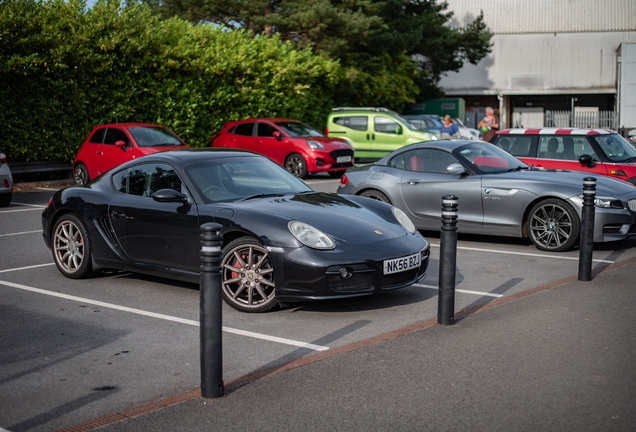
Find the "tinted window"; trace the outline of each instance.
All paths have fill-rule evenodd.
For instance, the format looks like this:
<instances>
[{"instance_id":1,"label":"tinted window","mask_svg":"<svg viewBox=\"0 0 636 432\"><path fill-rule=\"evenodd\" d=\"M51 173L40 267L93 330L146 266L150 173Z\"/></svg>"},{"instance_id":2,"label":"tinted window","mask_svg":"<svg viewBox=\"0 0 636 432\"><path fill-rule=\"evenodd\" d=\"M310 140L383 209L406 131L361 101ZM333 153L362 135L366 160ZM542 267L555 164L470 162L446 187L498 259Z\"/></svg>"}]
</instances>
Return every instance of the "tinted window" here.
<instances>
[{"instance_id":1,"label":"tinted window","mask_svg":"<svg viewBox=\"0 0 636 432\"><path fill-rule=\"evenodd\" d=\"M101 144L102 142L103 135L105 130L106 129L102 128L93 133L93 134L90 138L89 142L92 143Z\"/></svg>"},{"instance_id":2,"label":"tinted window","mask_svg":"<svg viewBox=\"0 0 636 432\"><path fill-rule=\"evenodd\" d=\"M539 136L539 148L538 157L548 159L564 160L577 161L584 153L592 156L594 160L598 161L600 160L585 136L574 136L561 135L557 136Z\"/></svg>"},{"instance_id":3,"label":"tinted window","mask_svg":"<svg viewBox=\"0 0 636 432\"><path fill-rule=\"evenodd\" d=\"M528 168L526 164L495 146L487 143L476 143L463 146L453 152L471 164L480 174L497 173L505 172L511 169L519 168Z\"/></svg>"},{"instance_id":4,"label":"tinted window","mask_svg":"<svg viewBox=\"0 0 636 432\"><path fill-rule=\"evenodd\" d=\"M236 126L233 132L234 134L246 136L252 136L253 134L253 129L254 123L244 123Z\"/></svg>"},{"instance_id":5,"label":"tinted window","mask_svg":"<svg viewBox=\"0 0 636 432\"><path fill-rule=\"evenodd\" d=\"M376 116L374 120L374 129L376 132L391 133L396 133L396 131L400 125L395 121L389 118L380 116Z\"/></svg>"},{"instance_id":6,"label":"tinted window","mask_svg":"<svg viewBox=\"0 0 636 432\"><path fill-rule=\"evenodd\" d=\"M499 137L494 144L498 147L512 155L518 157L532 157L530 153L531 149L532 139L530 136L516 135L499 135Z\"/></svg>"},{"instance_id":7,"label":"tinted window","mask_svg":"<svg viewBox=\"0 0 636 432\"><path fill-rule=\"evenodd\" d=\"M448 173L447 168L450 164L458 163L457 159L453 156L445 151L434 149L416 149L404 153L404 158L406 165L406 169L410 171L433 173L439 173L444 174Z\"/></svg>"},{"instance_id":8,"label":"tinted window","mask_svg":"<svg viewBox=\"0 0 636 432\"><path fill-rule=\"evenodd\" d=\"M362 131L366 131L368 127L368 116L346 116L344 117L337 117L333 119L333 123L352 129Z\"/></svg>"},{"instance_id":9,"label":"tinted window","mask_svg":"<svg viewBox=\"0 0 636 432\"><path fill-rule=\"evenodd\" d=\"M127 130L132 136L139 147L184 146L186 145L169 129L161 127L134 127Z\"/></svg>"},{"instance_id":10,"label":"tinted window","mask_svg":"<svg viewBox=\"0 0 636 432\"><path fill-rule=\"evenodd\" d=\"M126 146L130 146L130 140L127 135L123 130L116 128L108 128L105 135L104 140L104 144L113 145L120 140L125 142Z\"/></svg>"},{"instance_id":11,"label":"tinted window","mask_svg":"<svg viewBox=\"0 0 636 432\"><path fill-rule=\"evenodd\" d=\"M304 123L298 122L277 122L276 125L286 132L289 136L293 138L302 137L320 137L325 135L318 130Z\"/></svg>"},{"instance_id":12,"label":"tinted window","mask_svg":"<svg viewBox=\"0 0 636 432\"><path fill-rule=\"evenodd\" d=\"M138 165L114 174L112 178L113 186L120 192L137 196L150 197L157 191L163 189L172 189L183 192L181 180L174 170L169 164L157 163L155 164L146 164Z\"/></svg>"},{"instance_id":13,"label":"tinted window","mask_svg":"<svg viewBox=\"0 0 636 432\"><path fill-rule=\"evenodd\" d=\"M260 122L258 123L257 124L257 136L262 137L274 137L273 132L279 131L275 128L275 127L269 124Z\"/></svg>"}]
</instances>

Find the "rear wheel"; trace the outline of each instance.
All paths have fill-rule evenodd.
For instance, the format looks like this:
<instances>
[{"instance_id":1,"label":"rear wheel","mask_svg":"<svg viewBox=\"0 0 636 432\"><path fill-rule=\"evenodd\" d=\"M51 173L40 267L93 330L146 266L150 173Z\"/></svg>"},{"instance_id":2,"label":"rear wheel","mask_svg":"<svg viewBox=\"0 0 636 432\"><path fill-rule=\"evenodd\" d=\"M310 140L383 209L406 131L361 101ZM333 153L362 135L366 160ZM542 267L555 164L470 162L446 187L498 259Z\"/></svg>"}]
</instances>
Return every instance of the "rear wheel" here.
<instances>
[{"instance_id":1,"label":"rear wheel","mask_svg":"<svg viewBox=\"0 0 636 432\"><path fill-rule=\"evenodd\" d=\"M255 237L242 237L231 242L223 249L222 270L222 290L225 301L235 309L245 312L265 312L275 307L278 303L275 297L275 288L274 271L271 260L266 249Z\"/></svg>"},{"instance_id":2,"label":"rear wheel","mask_svg":"<svg viewBox=\"0 0 636 432\"><path fill-rule=\"evenodd\" d=\"M572 248L579 242L580 230L580 223L578 215L572 207L564 201L557 199L546 199L536 204L531 210L528 217L528 234L531 240L538 249L546 251L559 252L568 250Z\"/></svg>"},{"instance_id":3,"label":"rear wheel","mask_svg":"<svg viewBox=\"0 0 636 432\"><path fill-rule=\"evenodd\" d=\"M90 180L89 176L88 171L85 165L81 163L78 163L75 168L74 171L74 176L77 186L85 186Z\"/></svg>"},{"instance_id":4,"label":"rear wheel","mask_svg":"<svg viewBox=\"0 0 636 432\"><path fill-rule=\"evenodd\" d=\"M296 153L292 153L286 158L285 163L285 167L290 173L299 178L306 178L308 173L307 165L305 160L302 155Z\"/></svg>"},{"instance_id":5,"label":"rear wheel","mask_svg":"<svg viewBox=\"0 0 636 432\"><path fill-rule=\"evenodd\" d=\"M62 274L66 277L76 279L88 277L92 274L91 246L86 229L82 221L73 214L68 214L61 217L54 226L52 242L52 250L55 263Z\"/></svg>"},{"instance_id":6,"label":"rear wheel","mask_svg":"<svg viewBox=\"0 0 636 432\"><path fill-rule=\"evenodd\" d=\"M389 198L382 192L377 190L371 189L363 192L359 195L363 196L378 200L389 204L392 204Z\"/></svg>"}]
</instances>

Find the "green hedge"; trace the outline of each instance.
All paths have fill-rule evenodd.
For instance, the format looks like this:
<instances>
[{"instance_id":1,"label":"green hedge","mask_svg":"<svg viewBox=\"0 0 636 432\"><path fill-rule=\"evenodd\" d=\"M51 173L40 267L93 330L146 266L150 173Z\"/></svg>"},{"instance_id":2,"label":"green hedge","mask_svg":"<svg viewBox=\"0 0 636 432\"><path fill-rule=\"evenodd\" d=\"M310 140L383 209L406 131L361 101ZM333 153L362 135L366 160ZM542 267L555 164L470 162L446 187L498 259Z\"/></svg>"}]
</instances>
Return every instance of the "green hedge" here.
<instances>
[{"instance_id":1,"label":"green hedge","mask_svg":"<svg viewBox=\"0 0 636 432\"><path fill-rule=\"evenodd\" d=\"M90 10L85 7L85 2L76 0L52 0L41 2L34 0L4 0L0 5L0 122L2 129L0 148L14 161L45 160L72 160L80 146L94 126L114 122L145 122L162 124L172 129L193 147L205 146L225 122L253 117L283 117L300 119L322 129L327 112L333 107L334 95L343 73L338 63L321 57L308 50L299 51L275 37L253 37L242 31L226 32L209 25L194 26L180 19L160 20L151 14L147 6L135 4L123 8L116 0L101 0Z\"/></svg>"}]
</instances>

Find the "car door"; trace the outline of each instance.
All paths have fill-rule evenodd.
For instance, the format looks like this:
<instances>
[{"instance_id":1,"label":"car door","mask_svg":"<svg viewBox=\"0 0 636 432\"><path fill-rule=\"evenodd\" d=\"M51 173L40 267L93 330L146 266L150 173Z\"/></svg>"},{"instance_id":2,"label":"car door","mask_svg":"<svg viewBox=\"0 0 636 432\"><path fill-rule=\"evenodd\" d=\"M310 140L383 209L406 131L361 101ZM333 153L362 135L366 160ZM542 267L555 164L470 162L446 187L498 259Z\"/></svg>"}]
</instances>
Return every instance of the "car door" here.
<instances>
[{"instance_id":1,"label":"car door","mask_svg":"<svg viewBox=\"0 0 636 432\"><path fill-rule=\"evenodd\" d=\"M174 168L165 163L147 163L134 166L113 175L113 186L122 194L110 204L108 213L115 234L125 254L133 261L192 271L199 271L199 220L196 205L189 203L176 203L156 202L151 195L161 189L173 189L188 194Z\"/></svg>"},{"instance_id":2,"label":"car door","mask_svg":"<svg viewBox=\"0 0 636 432\"><path fill-rule=\"evenodd\" d=\"M271 124L263 122L256 122L256 137L253 143L252 150L268 157L278 163L282 165L284 164L283 155L283 142L288 140L282 132ZM272 134L277 131L281 134L281 138L285 138L280 141Z\"/></svg>"},{"instance_id":3,"label":"car door","mask_svg":"<svg viewBox=\"0 0 636 432\"><path fill-rule=\"evenodd\" d=\"M535 167L541 168L580 171L592 174L607 175L607 166L603 163L594 149L588 140L586 136L564 135L546 135L544 136L539 136L538 147L538 153ZM580 163L579 158L585 154L592 156L594 163L588 165Z\"/></svg>"},{"instance_id":4,"label":"car door","mask_svg":"<svg viewBox=\"0 0 636 432\"><path fill-rule=\"evenodd\" d=\"M112 127L106 129L103 142L99 147L96 158L98 175L100 175L117 166L132 159L133 153L128 153L134 149L134 148L128 135L123 129ZM115 146L115 142L122 141L126 144L124 148Z\"/></svg>"},{"instance_id":5,"label":"car door","mask_svg":"<svg viewBox=\"0 0 636 432\"><path fill-rule=\"evenodd\" d=\"M381 115L375 115L373 119L373 129L371 132L371 148L377 152L384 151L389 152L400 148L405 145L404 131L404 127L392 117Z\"/></svg>"},{"instance_id":6,"label":"car door","mask_svg":"<svg viewBox=\"0 0 636 432\"><path fill-rule=\"evenodd\" d=\"M481 175L449 174L447 168L450 164L459 163L457 159L449 153L440 149L421 148L403 152L404 162L394 159L390 163L395 166L401 165L405 167L400 184L401 195L409 212L415 219L415 225L422 229L440 230L441 222L442 195L452 194L458 197L458 229L470 232L482 225L483 217L481 190Z\"/></svg>"},{"instance_id":7,"label":"car door","mask_svg":"<svg viewBox=\"0 0 636 432\"><path fill-rule=\"evenodd\" d=\"M256 151L254 148L254 130L255 122L250 122L248 123L242 123L233 128L226 138L225 146L228 147L252 151Z\"/></svg>"},{"instance_id":8,"label":"car door","mask_svg":"<svg viewBox=\"0 0 636 432\"><path fill-rule=\"evenodd\" d=\"M345 139L352 145L356 153L355 157L372 157L372 153L368 154L360 153L371 150L370 144L371 140L369 130L369 115L340 115L333 117L332 121L333 125L329 130L328 136L333 137L337 137Z\"/></svg>"}]
</instances>

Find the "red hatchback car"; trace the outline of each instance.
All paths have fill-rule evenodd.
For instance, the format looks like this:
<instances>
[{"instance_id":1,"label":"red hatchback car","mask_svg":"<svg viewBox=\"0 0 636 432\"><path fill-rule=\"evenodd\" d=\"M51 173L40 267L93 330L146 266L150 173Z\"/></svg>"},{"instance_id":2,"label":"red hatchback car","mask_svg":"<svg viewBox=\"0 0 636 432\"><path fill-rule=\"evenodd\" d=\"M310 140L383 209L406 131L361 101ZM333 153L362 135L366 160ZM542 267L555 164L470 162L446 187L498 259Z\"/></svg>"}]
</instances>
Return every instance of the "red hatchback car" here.
<instances>
[{"instance_id":1,"label":"red hatchback car","mask_svg":"<svg viewBox=\"0 0 636 432\"><path fill-rule=\"evenodd\" d=\"M178 148L188 147L176 134L169 129L159 125L139 123L121 123L96 126L78 152L73 164L74 177L77 185L82 186L98 176L119 165L130 160L152 153Z\"/></svg>"},{"instance_id":2,"label":"red hatchback car","mask_svg":"<svg viewBox=\"0 0 636 432\"><path fill-rule=\"evenodd\" d=\"M304 178L310 173L327 172L333 177L340 177L349 167L353 166L354 150L347 142L339 138L331 138L326 136L318 130L300 121L285 119L249 119L242 121L227 123L221 132L215 135L212 140L211 147L227 147L247 150L262 154L283 166L291 173L297 177Z\"/></svg>"},{"instance_id":3,"label":"red hatchback car","mask_svg":"<svg viewBox=\"0 0 636 432\"><path fill-rule=\"evenodd\" d=\"M491 142L529 165L541 168L580 171L596 175L604 175L627 181L636 185L636 150L624 138L613 131L602 129L549 128L539 129L511 129L498 131Z\"/></svg>"}]
</instances>

